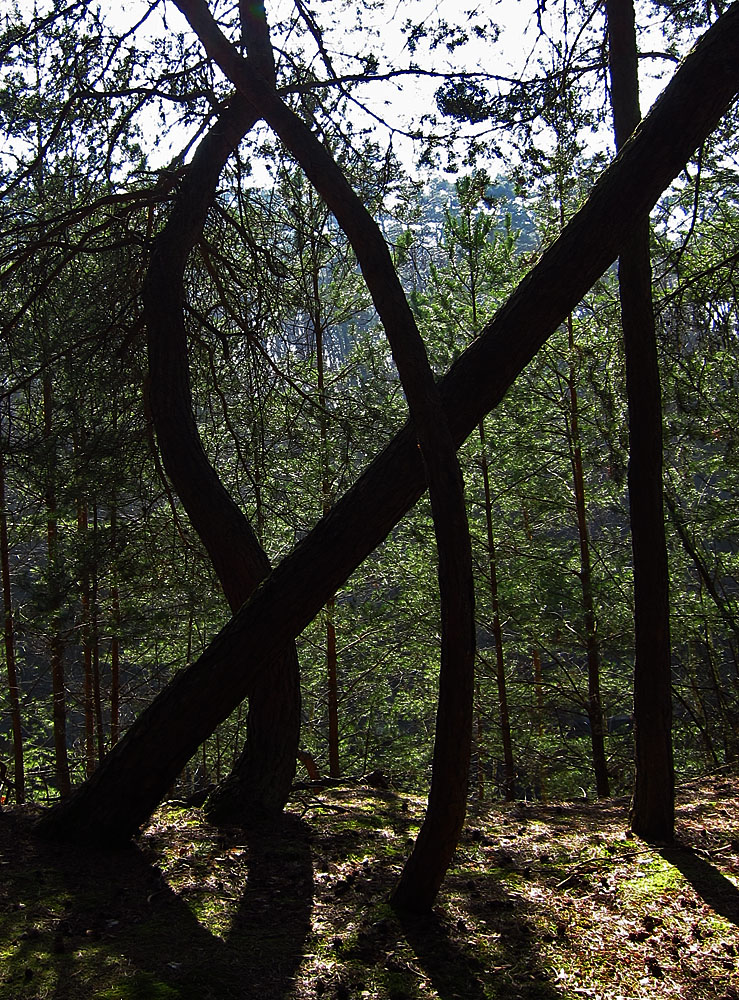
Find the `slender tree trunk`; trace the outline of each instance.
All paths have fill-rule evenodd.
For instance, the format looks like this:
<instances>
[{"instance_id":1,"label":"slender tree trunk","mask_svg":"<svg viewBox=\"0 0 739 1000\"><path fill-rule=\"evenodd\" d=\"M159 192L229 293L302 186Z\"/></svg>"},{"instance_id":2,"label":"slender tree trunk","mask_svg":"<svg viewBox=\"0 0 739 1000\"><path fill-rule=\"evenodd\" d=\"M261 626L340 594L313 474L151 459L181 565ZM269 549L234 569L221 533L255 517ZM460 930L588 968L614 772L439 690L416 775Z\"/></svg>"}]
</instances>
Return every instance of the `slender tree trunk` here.
<instances>
[{"instance_id":1,"label":"slender tree trunk","mask_svg":"<svg viewBox=\"0 0 739 1000\"><path fill-rule=\"evenodd\" d=\"M93 697L97 759L102 761L105 751L105 745L100 672L99 602L98 604L99 585L97 560L98 538L98 512L97 505L93 504L93 538L92 549L93 555L90 597L90 619L92 658Z\"/></svg>"},{"instance_id":2,"label":"slender tree trunk","mask_svg":"<svg viewBox=\"0 0 739 1000\"><path fill-rule=\"evenodd\" d=\"M339 745L338 679L335 623L334 625L335 600L332 595L325 607L327 686L328 692L329 772L331 778L337 778L341 775Z\"/></svg>"},{"instance_id":3,"label":"slender tree trunk","mask_svg":"<svg viewBox=\"0 0 739 1000\"><path fill-rule=\"evenodd\" d=\"M710 596L717 610L726 624L732 631L736 640L739 640L739 623L726 599L720 595L709 568L700 553L696 544L690 535L681 517L674 500L669 493L665 493L664 498L671 520L674 525L683 548L694 564L702 585Z\"/></svg>"},{"instance_id":4,"label":"slender tree trunk","mask_svg":"<svg viewBox=\"0 0 739 1000\"><path fill-rule=\"evenodd\" d=\"M477 798L480 803L484 802L485 794L484 751L484 731L482 715L482 693L479 674L476 679L475 688L475 751L477 786Z\"/></svg>"},{"instance_id":5,"label":"slender tree trunk","mask_svg":"<svg viewBox=\"0 0 739 1000\"><path fill-rule=\"evenodd\" d=\"M574 356L575 349L573 320L571 313L567 320L569 355L568 391L569 395L569 444L571 461L580 553L580 578L588 671L588 716L590 727L593 767L596 781L596 791L599 798L609 797L610 791L604 742L604 717L600 689L601 660L594 600L589 534L586 505L584 475L579 428L579 404L575 379Z\"/></svg>"},{"instance_id":6,"label":"slender tree trunk","mask_svg":"<svg viewBox=\"0 0 739 1000\"><path fill-rule=\"evenodd\" d=\"M14 762L14 786L16 803L21 804L25 801L25 781L20 693L16 664L15 651L14 623L10 567L10 557L5 500L5 468L4 445L2 438L2 426L0 422L0 562L2 573L3 611L3 633L13 742Z\"/></svg>"},{"instance_id":7,"label":"slender tree trunk","mask_svg":"<svg viewBox=\"0 0 739 1000\"><path fill-rule=\"evenodd\" d=\"M619 283L626 366L630 452L628 476L634 574L635 637L635 664L634 677L635 785L631 811L631 830L650 841L672 841L674 834L674 771L672 745L672 706L668 560L665 539L662 488L662 405L652 297L649 218L646 213L621 251L619 262ZM606 0L612 104L617 147L621 149L640 121L637 49L633 0Z\"/></svg>"},{"instance_id":8,"label":"slender tree trunk","mask_svg":"<svg viewBox=\"0 0 739 1000\"><path fill-rule=\"evenodd\" d=\"M66 736L66 700L64 666L64 642L61 632L59 618L61 595L61 569L59 547L55 482L55 468L56 460L53 430L53 399L51 379L47 374L43 376L44 436L47 453L45 504L47 516L47 549L50 598L53 620L49 647L52 684L52 707L55 760L55 781L61 797L69 795L71 788Z\"/></svg>"},{"instance_id":9,"label":"slender tree trunk","mask_svg":"<svg viewBox=\"0 0 739 1000\"><path fill-rule=\"evenodd\" d=\"M470 756L474 678L474 610L471 551L462 477L453 439L423 343L380 230L336 164L308 126L288 106L223 35L204 0L176 0L178 5L198 34L209 56L217 63L295 157L344 230L359 261L366 283L385 330L408 404L421 455L429 492L439 560L438 575L441 599L441 663L432 780L426 817L392 898L393 905L401 909L429 911L452 857L464 821Z\"/></svg>"},{"instance_id":10,"label":"slender tree trunk","mask_svg":"<svg viewBox=\"0 0 739 1000\"><path fill-rule=\"evenodd\" d=\"M496 676L498 695L501 737L504 761L504 797L506 801L513 801L515 797L515 772L505 672L505 667L498 590L496 555L493 530L492 507L485 430L482 420L477 428L481 446L481 463L485 503L485 511L488 551L488 561L493 619L493 629L496 657Z\"/></svg>"},{"instance_id":11,"label":"slender tree trunk","mask_svg":"<svg viewBox=\"0 0 739 1000\"><path fill-rule=\"evenodd\" d=\"M39 824L40 834L83 842L124 843L147 818L200 744L251 690L270 680L270 660L305 626L423 493L425 479L415 434L407 425L374 461L356 483L269 576L196 661L178 675L135 722L90 779L69 798L49 811ZM471 433L541 346L617 256L631 232L699 144L711 132L739 89L739 4L733 4L683 62L665 93L632 139L596 185L586 202L473 344L461 356L439 386L457 446Z\"/></svg>"},{"instance_id":12,"label":"slender tree trunk","mask_svg":"<svg viewBox=\"0 0 739 1000\"><path fill-rule=\"evenodd\" d=\"M534 671L534 684L536 703L536 720L537 732L540 739L543 735L544 729L544 687L541 657L539 649L535 646L532 651L532 659ZM547 801L546 780L546 773L539 756L539 762L537 767L539 787L539 795L542 801Z\"/></svg>"},{"instance_id":13,"label":"slender tree trunk","mask_svg":"<svg viewBox=\"0 0 739 1000\"><path fill-rule=\"evenodd\" d=\"M115 745L119 739L120 727L120 598L118 584L117 521L117 506L114 498L111 506L110 517L112 558L110 595L111 605L111 625L112 629L111 644L111 682L110 705L110 740L111 746Z\"/></svg>"},{"instance_id":14,"label":"slender tree trunk","mask_svg":"<svg viewBox=\"0 0 739 1000\"><path fill-rule=\"evenodd\" d=\"M313 325L316 353L319 424L321 479L321 504L323 516L331 509L331 492L328 447L327 400L325 382L323 322L321 316L321 309L317 254L311 237L312 258L311 263ZM338 778L341 774L339 744L338 673L335 620L335 598L333 594L325 606L326 660L328 727L329 773L331 778Z\"/></svg>"},{"instance_id":15,"label":"slender tree trunk","mask_svg":"<svg viewBox=\"0 0 739 1000\"><path fill-rule=\"evenodd\" d=\"M78 499L77 512L78 535L82 561L79 582L81 607L80 630L84 678L83 697L85 728L85 752L86 774L89 778L96 766L95 743L94 689L90 579L88 561L88 509L84 501Z\"/></svg>"}]
</instances>

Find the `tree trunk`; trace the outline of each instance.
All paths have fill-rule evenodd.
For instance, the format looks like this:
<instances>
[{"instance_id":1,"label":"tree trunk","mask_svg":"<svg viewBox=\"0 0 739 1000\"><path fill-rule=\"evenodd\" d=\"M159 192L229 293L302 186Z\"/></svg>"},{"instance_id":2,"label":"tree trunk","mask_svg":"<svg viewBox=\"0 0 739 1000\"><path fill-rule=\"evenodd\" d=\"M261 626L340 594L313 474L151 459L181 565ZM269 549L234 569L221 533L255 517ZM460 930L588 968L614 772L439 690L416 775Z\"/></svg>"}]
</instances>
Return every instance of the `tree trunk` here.
<instances>
[{"instance_id":1,"label":"tree trunk","mask_svg":"<svg viewBox=\"0 0 739 1000\"><path fill-rule=\"evenodd\" d=\"M105 741L100 671L100 638L99 605L98 600L99 586L97 556L98 546L98 513L97 504L93 505L93 543L92 547L93 557L90 596L90 618L92 661L93 695L96 746L98 760L102 760L105 753Z\"/></svg>"},{"instance_id":2,"label":"tree trunk","mask_svg":"<svg viewBox=\"0 0 739 1000\"><path fill-rule=\"evenodd\" d=\"M198 746L252 689L270 682L272 657L297 635L423 493L424 473L414 432L406 425L332 509L264 581L193 665L182 670L136 721L89 780L41 819L38 830L54 837L102 843L124 843L148 817ZM616 257L628 237L693 152L715 126L739 88L739 4L734 4L683 62L661 99L595 186L585 204L472 345L459 358L440 386L454 440L459 445L501 398L513 380Z\"/></svg>"},{"instance_id":3,"label":"tree trunk","mask_svg":"<svg viewBox=\"0 0 739 1000\"><path fill-rule=\"evenodd\" d=\"M144 288L144 307L148 336L150 375L150 406L165 469L208 552L231 608L235 613L270 570L269 561L245 515L232 500L205 455L193 416L186 334L183 316L183 276L186 259L201 233L223 164L255 118L236 97L218 122L200 143L166 225L156 240ZM212 821L245 823L252 817L281 811L288 797L294 776L300 724L300 686L297 654L293 644L271 665L272 681L251 692L247 725L247 741L230 777L213 794L205 807Z\"/></svg>"},{"instance_id":4,"label":"tree trunk","mask_svg":"<svg viewBox=\"0 0 739 1000\"><path fill-rule=\"evenodd\" d=\"M336 218L352 246L389 341L417 438L429 492L439 560L438 576L441 600L441 662L432 779L426 816L415 845L390 902L400 909L429 911L453 854L465 817L471 740L474 676L474 607L471 550L463 485L454 442L423 343L380 230L332 158L310 130L221 33L204 0L176 0L208 52L295 157Z\"/></svg>"},{"instance_id":5,"label":"tree trunk","mask_svg":"<svg viewBox=\"0 0 739 1000\"><path fill-rule=\"evenodd\" d=\"M96 763L94 740L95 733L94 712L94 687L91 612L90 581L87 550L88 516L87 507L83 500L78 500L77 507L78 541L82 559L79 582L81 607L80 630L83 664L83 698L85 729L85 772L88 777L93 773Z\"/></svg>"},{"instance_id":6,"label":"tree trunk","mask_svg":"<svg viewBox=\"0 0 739 1000\"><path fill-rule=\"evenodd\" d=\"M540 739L543 735L544 729L544 688L541 656L538 647L534 647L532 651L532 659L534 671L534 683L536 703L536 720L537 732ZM537 772L540 790L539 794L542 801L547 802L546 781L547 777L539 756Z\"/></svg>"},{"instance_id":7,"label":"tree trunk","mask_svg":"<svg viewBox=\"0 0 739 1000\"><path fill-rule=\"evenodd\" d=\"M335 600L332 595L325 607L327 685L328 723L329 774L331 778L340 778L339 727L337 658L336 645L336 636L334 620Z\"/></svg>"},{"instance_id":8,"label":"tree trunk","mask_svg":"<svg viewBox=\"0 0 739 1000\"><path fill-rule=\"evenodd\" d=\"M635 785L631 811L631 829L648 841L672 841L674 834L674 772L671 729L672 706L668 563L665 539L662 488L662 418L661 393L652 298L649 219L645 213L621 252L619 263L619 284L625 353L630 451L628 477L634 575L635 635L634 706L635 757ZM640 121L637 51L633 0L607 0L611 92L617 148L621 148Z\"/></svg>"},{"instance_id":9,"label":"tree trunk","mask_svg":"<svg viewBox=\"0 0 739 1000\"><path fill-rule=\"evenodd\" d=\"M115 498L111 505L110 517L112 558L110 595L111 607L111 682L110 705L110 743L112 747L118 741L120 725L120 599L118 583L117 520L117 508Z\"/></svg>"},{"instance_id":10,"label":"tree trunk","mask_svg":"<svg viewBox=\"0 0 739 1000\"><path fill-rule=\"evenodd\" d=\"M0 564L2 572L3 610L3 633L7 675L14 757L14 786L16 803L21 804L25 801L25 782L20 694L17 672L15 654L14 622L11 583L8 533L5 503L5 462L1 429L0 424Z\"/></svg>"},{"instance_id":11,"label":"tree trunk","mask_svg":"<svg viewBox=\"0 0 739 1000\"><path fill-rule=\"evenodd\" d=\"M590 726L592 758L596 784L596 793L599 798L609 797L610 791L604 743L604 718L600 689L601 662L593 588L589 535L586 506L584 476L579 429L579 407L577 389L575 381L574 356L575 349L573 320L571 313L567 319L569 358L568 388L570 405L569 412L569 446L571 461L580 554L580 579L588 672L588 698L587 707Z\"/></svg>"},{"instance_id":12,"label":"tree trunk","mask_svg":"<svg viewBox=\"0 0 739 1000\"><path fill-rule=\"evenodd\" d=\"M493 619L493 628L496 656L496 674L504 764L504 799L512 802L515 798L515 768L513 752L505 673L505 668L498 592L496 556L493 531L492 508L484 424L481 420L478 430L481 447L481 459L485 504L485 512L488 548L488 562Z\"/></svg>"},{"instance_id":13,"label":"tree trunk","mask_svg":"<svg viewBox=\"0 0 739 1000\"><path fill-rule=\"evenodd\" d=\"M53 721L55 782L61 796L65 797L70 793L71 784L66 739L66 699L64 669L64 642L60 629L59 614L61 598L61 579L55 482L55 469L56 459L53 432L52 408L53 404L51 378L45 373L43 380L44 436L47 451L46 464L46 487L44 500L46 505L49 595L53 618L49 647L52 684L52 713Z\"/></svg>"},{"instance_id":14,"label":"tree trunk","mask_svg":"<svg viewBox=\"0 0 739 1000\"><path fill-rule=\"evenodd\" d=\"M318 401L319 441L321 476L321 514L326 515L331 507L331 493L328 445L327 402L325 382L324 347L324 336L319 281L319 265L315 243L314 234L310 234L311 256L311 301L312 323L315 341ZM329 776L337 779L341 774L339 743L338 672L335 620L335 598L333 594L324 608L326 645L325 650L327 692Z\"/></svg>"}]
</instances>

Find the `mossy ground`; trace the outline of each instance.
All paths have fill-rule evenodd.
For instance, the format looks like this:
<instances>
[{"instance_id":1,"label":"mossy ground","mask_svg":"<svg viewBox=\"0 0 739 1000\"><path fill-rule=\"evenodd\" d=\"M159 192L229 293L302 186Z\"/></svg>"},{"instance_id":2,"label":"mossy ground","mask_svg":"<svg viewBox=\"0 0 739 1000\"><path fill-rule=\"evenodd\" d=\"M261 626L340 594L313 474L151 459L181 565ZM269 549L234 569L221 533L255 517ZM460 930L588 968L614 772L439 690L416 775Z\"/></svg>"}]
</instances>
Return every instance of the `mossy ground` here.
<instances>
[{"instance_id":1,"label":"mossy ground","mask_svg":"<svg viewBox=\"0 0 739 1000\"><path fill-rule=\"evenodd\" d=\"M413 797L364 789L336 789L297 796L280 828L245 831L212 827L198 811L163 806L131 849L114 853L85 851L38 841L30 834L33 809L11 809L0 815L0 1000L310 1000L433 1000L547 1000L584 998L686 1000L739 1000L739 812L736 777L720 776L684 785L679 794L677 847L654 849L627 834L627 802L495 805L471 809L464 837L434 913L428 918L401 918L385 903L418 828L424 803Z\"/></svg>"}]
</instances>

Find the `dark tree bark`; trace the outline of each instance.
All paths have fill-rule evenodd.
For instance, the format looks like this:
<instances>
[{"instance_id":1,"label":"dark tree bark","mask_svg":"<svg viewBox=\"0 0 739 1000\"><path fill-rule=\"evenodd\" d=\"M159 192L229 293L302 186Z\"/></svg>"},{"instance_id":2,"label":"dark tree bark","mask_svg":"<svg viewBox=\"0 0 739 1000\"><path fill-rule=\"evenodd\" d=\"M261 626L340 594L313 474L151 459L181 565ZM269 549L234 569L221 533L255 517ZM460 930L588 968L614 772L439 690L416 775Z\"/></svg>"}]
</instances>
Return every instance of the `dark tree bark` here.
<instances>
[{"instance_id":1,"label":"dark tree bark","mask_svg":"<svg viewBox=\"0 0 739 1000\"><path fill-rule=\"evenodd\" d=\"M268 687L272 678L271 659L312 620L326 601L384 538L424 491L424 472L413 429L406 425L332 509L263 582L195 663L182 670L135 722L90 779L40 820L39 831L49 836L109 844L125 842L150 815L177 774L207 736L257 684ZM659 101L595 186L585 204L473 344L460 357L439 386L456 445L477 427L481 418L497 404L520 371L617 256L629 236L731 104L739 88L739 4L735 3L712 27L684 61Z\"/></svg>"},{"instance_id":2,"label":"dark tree bark","mask_svg":"<svg viewBox=\"0 0 739 1000\"><path fill-rule=\"evenodd\" d=\"M9 543L5 502L5 458L0 440L0 562L2 581L3 607L3 635L9 698L14 758L14 787L16 802L21 805L25 800L25 781L20 693L17 673L15 653L14 622L9 553ZM2 432L2 425L0 421L0 436Z\"/></svg>"},{"instance_id":3,"label":"dark tree bark","mask_svg":"<svg viewBox=\"0 0 739 1000\"><path fill-rule=\"evenodd\" d=\"M144 312L148 335L150 405L164 467L210 557L232 612L240 607L270 570L269 560L244 514L231 498L205 455L194 419L189 377L189 361L183 311L183 277L186 260L201 234L225 161L257 119L237 96L201 142L184 179L167 223L156 239L144 289ZM283 650L271 666L272 683L255 687L250 694L246 744L230 775L211 796L206 806L209 817L218 822L245 822L260 815L277 813L283 808L293 782L300 727L300 684L297 654L294 645Z\"/></svg>"},{"instance_id":4,"label":"dark tree bark","mask_svg":"<svg viewBox=\"0 0 739 1000\"><path fill-rule=\"evenodd\" d=\"M79 572L79 584L81 612L79 625L83 666L83 702L85 726L85 772L88 777L93 773L96 765L95 744L93 660L91 619L90 581L87 545L88 519L87 504L81 499L77 500L77 512L78 542L82 556L82 562Z\"/></svg>"},{"instance_id":5,"label":"dark tree bark","mask_svg":"<svg viewBox=\"0 0 739 1000\"><path fill-rule=\"evenodd\" d=\"M66 738L66 699L64 669L64 642L60 628L59 613L61 598L61 577L55 480L55 465L53 425L53 396L51 379L46 373L43 378L43 403L44 439L47 451L46 483L44 500L46 508L47 547L50 604L53 610L53 629L49 645L52 686L52 709L54 744L54 768L56 785L62 798L70 793L71 785Z\"/></svg>"},{"instance_id":6,"label":"dark tree bark","mask_svg":"<svg viewBox=\"0 0 739 1000\"><path fill-rule=\"evenodd\" d=\"M432 780L426 817L392 898L393 906L426 912L430 908L452 858L465 817L472 727L474 674L474 611L471 550L462 479L453 439L424 346L380 230L346 180L344 174L302 120L292 112L222 35L204 0L176 0L209 54L290 150L338 220L353 247L390 344L418 440L430 496L439 560L438 574L441 598L441 663Z\"/></svg>"},{"instance_id":7,"label":"dark tree bark","mask_svg":"<svg viewBox=\"0 0 739 1000\"><path fill-rule=\"evenodd\" d=\"M244 514L229 496L203 450L195 422L189 380L189 360L183 314L183 276L186 260L200 236L225 162L257 118L237 96L201 142L187 172L167 223L156 240L144 290L145 319L148 335L151 410L165 469L210 557L232 612L237 611L270 569L269 560ZM250 693L246 744L227 779L211 794L205 809L213 822L245 822L282 811L294 778L300 727L300 683L297 653L293 643L272 664L272 684L258 686ZM241 10L243 35L251 63L269 79L274 77L274 61L262 3L244 3Z\"/></svg>"},{"instance_id":8,"label":"dark tree bark","mask_svg":"<svg viewBox=\"0 0 739 1000\"><path fill-rule=\"evenodd\" d=\"M625 354L630 449L628 475L634 582L635 654L634 687L635 783L631 812L631 829L648 841L672 841L674 833L674 774L671 731L672 705L668 559L665 540L662 486L662 407L652 295L649 218L645 214L619 255L619 285ZM640 122L638 64L633 0L607 0L611 95L617 148L621 148Z\"/></svg>"},{"instance_id":9,"label":"dark tree bark","mask_svg":"<svg viewBox=\"0 0 739 1000\"><path fill-rule=\"evenodd\" d=\"M117 521L117 505L114 497L110 512L111 546L113 554L111 572L112 576L110 589L112 634L111 639L111 682L110 705L110 742L112 747L118 741L120 726L120 601L118 582Z\"/></svg>"}]
</instances>

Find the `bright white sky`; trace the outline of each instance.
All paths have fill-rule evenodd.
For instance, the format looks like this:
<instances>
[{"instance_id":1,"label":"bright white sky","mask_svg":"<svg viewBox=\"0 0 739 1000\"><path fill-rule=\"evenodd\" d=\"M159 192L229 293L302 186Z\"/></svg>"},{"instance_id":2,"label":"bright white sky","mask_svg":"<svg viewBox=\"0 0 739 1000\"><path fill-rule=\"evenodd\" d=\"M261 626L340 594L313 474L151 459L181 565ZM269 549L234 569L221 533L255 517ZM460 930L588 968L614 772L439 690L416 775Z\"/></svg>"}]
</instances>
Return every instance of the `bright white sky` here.
<instances>
[{"instance_id":1,"label":"bright white sky","mask_svg":"<svg viewBox=\"0 0 739 1000\"><path fill-rule=\"evenodd\" d=\"M361 49L377 51L388 65L404 65L410 57L400 25L408 19L432 26L440 21L466 24L470 14L494 19L502 29L501 38L494 46L475 40L453 54L440 45L431 55L419 49L418 63L435 70L480 68L504 76L516 76L526 68L534 73L539 58L550 61L553 42L538 32L536 0L487 0L477 3L471 0L389 0L364 14L361 29L353 28L359 6L350 0L309 0L307 5L326 34L329 49L355 53ZM363 87L358 95L378 115L397 127L433 108L438 79L406 78L401 82ZM189 34L189 26L172 1L168 0L157 15L149 20L147 31L162 30L162 11L166 19L168 29ZM543 27L554 39L561 31L563 15L575 6L568 0L548 0L543 17ZM267 11L276 44L281 44L279 27L294 10L293 0L267 0ZM110 16L117 24L131 26L139 11L148 7L147 0L130 0L119 8L111 6ZM410 168L413 157L410 146L397 134L393 140L393 150ZM645 78L643 82L643 108L650 106L660 87ZM377 134L381 145L385 145L388 135L381 132ZM182 143L181 136L172 135L172 147ZM162 163L170 157L170 151L162 149ZM348 32L343 40L339 34Z\"/></svg>"}]
</instances>

